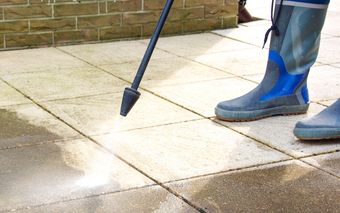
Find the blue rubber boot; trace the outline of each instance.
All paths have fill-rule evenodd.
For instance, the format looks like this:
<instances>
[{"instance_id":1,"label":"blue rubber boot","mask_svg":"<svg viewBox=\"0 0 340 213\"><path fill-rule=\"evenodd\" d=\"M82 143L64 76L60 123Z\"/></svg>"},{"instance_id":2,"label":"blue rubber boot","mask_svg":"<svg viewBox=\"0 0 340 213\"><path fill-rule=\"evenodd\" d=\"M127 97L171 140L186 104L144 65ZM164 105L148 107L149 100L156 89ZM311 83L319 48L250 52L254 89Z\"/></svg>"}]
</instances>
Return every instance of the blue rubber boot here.
<instances>
[{"instance_id":1,"label":"blue rubber boot","mask_svg":"<svg viewBox=\"0 0 340 213\"><path fill-rule=\"evenodd\" d=\"M315 140L332 139L336 139L340 138L340 98L336 102L312 118L306 119L297 123L295 128L294 133L296 137L302 140Z\"/></svg>"},{"instance_id":2,"label":"blue rubber boot","mask_svg":"<svg viewBox=\"0 0 340 213\"><path fill-rule=\"evenodd\" d=\"M270 31L272 31L268 62L264 78L261 83L253 90L245 95L235 99L219 103L215 109L215 113L218 119L229 121L249 121L276 115L305 114L309 106L309 96L306 82L311 66L315 63L318 53L320 41L320 35L324 22L328 6L329 0L277 0L275 4L275 13L272 18L272 26L266 34L265 42ZM274 7L274 1L272 7Z\"/></svg>"}]
</instances>

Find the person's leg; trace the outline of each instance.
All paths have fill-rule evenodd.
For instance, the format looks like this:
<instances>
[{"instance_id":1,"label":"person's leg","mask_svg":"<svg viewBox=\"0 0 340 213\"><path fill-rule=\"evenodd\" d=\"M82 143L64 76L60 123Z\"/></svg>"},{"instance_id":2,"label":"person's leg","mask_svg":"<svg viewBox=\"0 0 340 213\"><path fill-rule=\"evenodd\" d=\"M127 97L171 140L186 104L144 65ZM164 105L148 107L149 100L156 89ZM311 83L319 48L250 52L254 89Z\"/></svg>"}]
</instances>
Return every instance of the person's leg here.
<instances>
[{"instance_id":1,"label":"person's leg","mask_svg":"<svg viewBox=\"0 0 340 213\"><path fill-rule=\"evenodd\" d=\"M340 138L340 98L336 102L326 109L321 112L317 115L311 118L298 122L295 127L294 132L295 136L303 140L314 140L329 139L333 139Z\"/></svg>"},{"instance_id":2,"label":"person's leg","mask_svg":"<svg viewBox=\"0 0 340 213\"><path fill-rule=\"evenodd\" d=\"M277 0L276 3L275 15L273 20L272 35L270 46L268 64L264 78L259 86L247 94L235 99L219 103L215 110L217 118L229 121L243 121L254 120L274 115L287 114L297 114L304 113L308 110L309 102L308 91L306 83L307 78L310 68L314 63L318 54L321 30L323 26L329 1L330 0Z\"/></svg>"}]
</instances>

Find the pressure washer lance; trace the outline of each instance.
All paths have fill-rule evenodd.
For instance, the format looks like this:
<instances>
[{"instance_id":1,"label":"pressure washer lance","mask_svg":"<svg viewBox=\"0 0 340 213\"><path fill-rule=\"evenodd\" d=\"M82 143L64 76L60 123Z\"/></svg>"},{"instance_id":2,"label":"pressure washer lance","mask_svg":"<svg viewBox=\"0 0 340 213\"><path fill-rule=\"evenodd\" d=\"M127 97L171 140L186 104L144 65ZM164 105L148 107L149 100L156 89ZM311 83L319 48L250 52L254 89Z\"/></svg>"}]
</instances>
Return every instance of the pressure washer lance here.
<instances>
[{"instance_id":1,"label":"pressure washer lance","mask_svg":"<svg viewBox=\"0 0 340 213\"><path fill-rule=\"evenodd\" d=\"M158 22L155 30L152 36L149 44L136 75L131 87L132 88L127 88L125 89L122 101L120 114L125 117L130 111L133 107L139 98L141 94L137 91L149 62L156 45L159 38L161 32L165 23L171 8L174 0L167 0Z\"/></svg>"}]
</instances>

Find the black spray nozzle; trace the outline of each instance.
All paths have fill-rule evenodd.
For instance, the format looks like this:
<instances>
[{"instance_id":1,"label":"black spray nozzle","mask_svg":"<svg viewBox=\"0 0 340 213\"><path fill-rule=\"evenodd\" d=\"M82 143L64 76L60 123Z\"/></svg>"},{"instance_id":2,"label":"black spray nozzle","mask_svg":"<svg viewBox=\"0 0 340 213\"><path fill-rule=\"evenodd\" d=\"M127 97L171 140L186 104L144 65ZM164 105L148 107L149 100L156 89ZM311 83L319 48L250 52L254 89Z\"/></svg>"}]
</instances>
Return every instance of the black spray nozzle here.
<instances>
[{"instance_id":1,"label":"black spray nozzle","mask_svg":"<svg viewBox=\"0 0 340 213\"><path fill-rule=\"evenodd\" d=\"M126 117L135 104L139 98L141 94L136 90L132 88L126 88L124 92L123 98L122 101L120 115Z\"/></svg>"}]
</instances>

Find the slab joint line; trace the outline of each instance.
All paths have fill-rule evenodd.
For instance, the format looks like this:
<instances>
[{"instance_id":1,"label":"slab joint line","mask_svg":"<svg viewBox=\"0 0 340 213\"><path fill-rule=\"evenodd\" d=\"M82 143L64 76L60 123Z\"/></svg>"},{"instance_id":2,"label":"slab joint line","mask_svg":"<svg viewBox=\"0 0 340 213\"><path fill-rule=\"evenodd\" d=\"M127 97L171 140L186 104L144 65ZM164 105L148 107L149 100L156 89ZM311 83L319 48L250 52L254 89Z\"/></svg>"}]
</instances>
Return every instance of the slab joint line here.
<instances>
[{"instance_id":1,"label":"slab joint line","mask_svg":"<svg viewBox=\"0 0 340 213\"><path fill-rule=\"evenodd\" d=\"M170 188L166 186L156 179L152 177L145 172L126 160L124 158L108 149L91 137L82 132L72 125L65 121L60 117L42 105L26 94L10 84L10 83L1 78L0 78L2 81L15 90L30 100L39 107L50 114L63 123L78 133L82 136L99 146L100 148L110 154L111 154L138 172L151 180L184 202L196 210L202 213L203 213L207 212L202 208L195 205L190 201Z\"/></svg>"}]
</instances>

